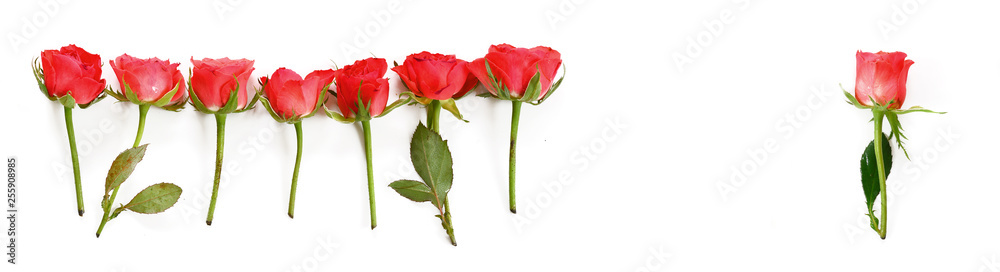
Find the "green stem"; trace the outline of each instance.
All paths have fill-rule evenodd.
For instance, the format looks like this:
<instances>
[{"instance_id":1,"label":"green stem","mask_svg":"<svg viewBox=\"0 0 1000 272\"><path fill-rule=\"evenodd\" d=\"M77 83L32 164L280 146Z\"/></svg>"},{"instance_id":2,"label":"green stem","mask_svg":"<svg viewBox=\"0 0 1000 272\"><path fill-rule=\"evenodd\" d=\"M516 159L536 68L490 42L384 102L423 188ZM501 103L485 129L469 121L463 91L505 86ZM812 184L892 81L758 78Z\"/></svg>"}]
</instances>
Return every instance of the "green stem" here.
<instances>
[{"instance_id":1,"label":"green stem","mask_svg":"<svg viewBox=\"0 0 1000 272\"><path fill-rule=\"evenodd\" d=\"M133 146L133 148L138 147L142 137L144 130L146 115L151 105L139 105L139 121L137 133Z\"/></svg>"},{"instance_id":2,"label":"green stem","mask_svg":"<svg viewBox=\"0 0 1000 272\"><path fill-rule=\"evenodd\" d=\"M370 121L366 120L362 122L362 127L364 134L365 149L367 169L370 212L371 228L373 229L377 226L375 201L374 194L374 187L372 163L372 151L371 134Z\"/></svg>"},{"instance_id":3,"label":"green stem","mask_svg":"<svg viewBox=\"0 0 1000 272\"><path fill-rule=\"evenodd\" d=\"M296 157L295 164L292 177L291 186L288 209L288 215L290 218L294 218L294 209L295 199L297 184L297 178L299 171L301 159L303 142L302 123L297 121L294 125L296 133L297 143L297 152Z\"/></svg>"},{"instance_id":4,"label":"green stem","mask_svg":"<svg viewBox=\"0 0 1000 272\"><path fill-rule=\"evenodd\" d=\"M882 125L884 114L884 112L877 110L873 110L874 119L874 150L876 157L877 168L878 170L882 209L881 210L881 225L879 234L881 239L885 239L887 231L887 196L888 196L886 183L886 179L882 149Z\"/></svg>"},{"instance_id":5,"label":"green stem","mask_svg":"<svg viewBox=\"0 0 1000 272\"><path fill-rule=\"evenodd\" d=\"M438 100L431 100L430 104L427 105L427 127L436 133L440 134L440 124L439 119L441 108L441 102Z\"/></svg>"},{"instance_id":6,"label":"green stem","mask_svg":"<svg viewBox=\"0 0 1000 272\"><path fill-rule=\"evenodd\" d=\"M523 102L517 101L512 101L512 108L510 145L509 166L509 205L511 213L516 213L515 190L515 176L516 154L516 142L520 111Z\"/></svg>"},{"instance_id":7,"label":"green stem","mask_svg":"<svg viewBox=\"0 0 1000 272\"><path fill-rule=\"evenodd\" d=\"M212 196L211 197L209 209L206 221L206 224L210 226L212 224L218 193L221 177L221 172L223 164L224 143L225 135L225 128L226 114L215 114L217 125L217 144L215 176L214 179Z\"/></svg>"},{"instance_id":8,"label":"green stem","mask_svg":"<svg viewBox=\"0 0 1000 272\"><path fill-rule=\"evenodd\" d=\"M110 198L106 198L105 201L102 201L102 207L104 211L101 224L100 224L96 234L97 237L99 237L105 225L109 219L111 208L117 195L120 188L120 184L119 186L114 188ZM146 116L151 105L139 105L139 121L136 135L134 143L132 148L138 147L139 144L143 135Z\"/></svg>"},{"instance_id":9,"label":"green stem","mask_svg":"<svg viewBox=\"0 0 1000 272\"><path fill-rule=\"evenodd\" d=\"M436 133L440 134L440 120L441 102L438 100L432 100L430 104L427 107L427 124L430 129ZM453 245L457 246L451 219L449 200L446 196L443 202L444 209L442 211L442 218L446 231L449 236L450 240Z\"/></svg>"},{"instance_id":10,"label":"green stem","mask_svg":"<svg viewBox=\"0 0 1000 272\"><path fill-rule=\"evenodd\" d=\"M73 107L64 107L66 130L67 128L68 138L70 148L72 164L74 172L74 178L78 211L79 216L84 215L84 205L83 201L81 179L80 175L79 161L75 138L75 131L73 123L72 113Z\"/></svg>"},{"instance_id":11,"label":"green stem","mask_svg":"<svg viewBox=\"0 0 1000 272\"><path fill-rule=\"evenodd\" d=\"M457 246L456 238L455 237L453 225L452 223L448 198L446 197L443 202L444 206L442 217L446 231L449 236L451 242L453 246Z\"/></svg>"}]
</instances>

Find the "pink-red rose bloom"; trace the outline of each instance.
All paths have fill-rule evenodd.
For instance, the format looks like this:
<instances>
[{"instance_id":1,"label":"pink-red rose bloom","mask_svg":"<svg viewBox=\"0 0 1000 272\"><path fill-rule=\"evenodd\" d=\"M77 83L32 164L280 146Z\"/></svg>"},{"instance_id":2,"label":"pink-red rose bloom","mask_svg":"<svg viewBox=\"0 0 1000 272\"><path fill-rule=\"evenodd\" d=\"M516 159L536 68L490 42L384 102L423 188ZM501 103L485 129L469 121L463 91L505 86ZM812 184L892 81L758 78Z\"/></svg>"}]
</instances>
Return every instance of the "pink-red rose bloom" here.
<instances>
[{"instance_id":1,"label":"pink-red rose bloom","mask_svg":"<svg viewBox=\"0 0 1000 272\"><path fill-rule=\"evenodd\" d=\"M120 84L123 94L125 89L126 83L140 102L152 103L159 100L176 87L177 91L165 106L181 104L185 102L187 94L187 89L183 75L178 69L179 63L171 63L157 58L141 59L135 58L126 54L123 54L110 62Z\"/></svg>"},{"instance_id":2,"label":"pink-red rose bloom","mask_svg":"<svg viewBox=\"0 0 1000 272\"><path fill-rule=\"evenodd\" d=\"M317 70L310 73L304 79L297 73L289 69L283 67L276 70L270 78L262 77L260 79L264 87L264 95L267 99L270 107L275 114L283 118L292 119L302 118L310 114L315 110L325 86L331 84L334 78L334 71L330 69L324 70Z\"/></svg>"},{"instance_id":3,"label":"pink-red rose bloom","mask_svg":"<svg viewBox=\"0 0 1000 272\"><path fill-rule=\"evenodd\" d=\"M452 55L433 54L426 51L407 56L403 64L391 69L399 75L401 80L415 96L428 98L436 100L444 100L462 97L478 83L478 79L470 74L466 61L459 59Z\"/></svg>"},{"instance_id":4,"label":"pink-red rose bloom","mask_svg":"<svg viewBox=\"0 0 1000 272\"><path fill-rule=\"evenodd\" d=\"M217 111L228 103L232 92L238 87L241 89L237 90L237 109L242 109L247 106L248 94L248 81L253 70L254 60L240 59L232 60L228 58L215 59L205 58L201 60L196 60L192 58L191 61L193 65L191 80L191 91L206 108L211 111Z\"/></svg>"},{"instance_id":5,"label":"pink-red rose bloom","mask_svg":"<svg viewBox=\"0 0 1000 272\"><path fill-rule=\"evenodd\" d=\"M46 50L41 52L41 61L44 78L44 84L50 97L62 97L68 94L72 96L77 104L88 104L101 94L106 85L106 81L101 78L101 60L99 55L90 53L70 43L59 50Z\"/></svg>"},{"instance_id":6,"label":"pink-red rose bloom","mask_svg":"<svg viewBox=\"0 0 1000 272\"><path fill-rule=\"evenodd\" d=\"M539 80L540 86L539 98L545 97L562 62L560 53L548 47L540 46L532 48L518 48L507 44L491 45L486 56L472 61L469 65L470 70L493 96L498 93L490 83L490 78L486 70L486 62L489 62L490 70L495 78L499 80L503 87L507 88L512 98L522 98L533 76L540 71L541 75Z\"/></svg>"},{"instance_id":7,"label":"pink-red rose bloom","mask_svg":"<svg viewBox=\"0 0 1000 272\"><path fill-rule=\"evenodd\" d=\"M902 52L883 52L873 53L857 51L857 69L855 95L856 99L863 105L871 106L871 98L881 105L885 105L891 101L894 102L887 108L892 109L899 109L905 100L908 69L914 62L905 58L906 54Z\"/></svg>"},{"instance_id":8,"label":"pink-red rose bloom","mask_svg":"<svg viewBox=\"0 0 1000 272\"><path fill-rule=\"evenodd\" d=\"M358 104L359 92L360 90L360 103L367 107L369 116L374 117L380 115L386 107L389 95L389 86L388 79L384 77L387 71L388 66L384 58L369 58L360 60L351 65L347 65L342 68L335 71L335 77L338 106L345 117L350 118L355 117L359 109Z\"/></svg>"}]
</instances>

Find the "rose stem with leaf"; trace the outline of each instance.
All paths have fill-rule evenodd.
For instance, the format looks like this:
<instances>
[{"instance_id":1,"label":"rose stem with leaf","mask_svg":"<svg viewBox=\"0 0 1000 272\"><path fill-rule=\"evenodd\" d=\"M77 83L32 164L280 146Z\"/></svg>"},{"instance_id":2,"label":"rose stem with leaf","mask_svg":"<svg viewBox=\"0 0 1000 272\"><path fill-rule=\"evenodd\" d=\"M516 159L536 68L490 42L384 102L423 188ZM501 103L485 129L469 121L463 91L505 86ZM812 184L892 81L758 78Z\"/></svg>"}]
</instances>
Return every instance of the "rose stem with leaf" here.
<instances>
[{"instance_id":1,"label":"rose stem with leaf","mask_svg":"<svg viewBox=\"0 0 1000 272\"><path fill-rule=\"evenodd\" d=\"M457 246L450 213L445 207L453 179L452 158L446 141L442 139L440 135L430 130L422 124L418 124L411 141L410 148L411 161L416 171L423 181L407 180L399 180L392 182L389 186L402 196L416 202L431 202L440 214L434 215L441 220L442 226L446 231L452 244Z\"/></svg>"},{"instance_id":2,"label":"rose stem with leaf","mask_svg":"<svg viewBox=\"0 0 1000 272\"><path fill-rule=\"evenodd\" d=\"M98 239L100 236L100 232L108 221L114 219L123 211L128 210L138 213L147 214L153 214L161 212L169 208L175 204L179 198L182 192L181 188L174 184L168 183L159 183L148 186L137 194L126 204L122 204L117 208L107 217L103 219L97 235ZM118 155L110 167L105 185L104 199L102 204L107 214L113 204L113 199L109 198L108 193L113 190L117 190L131 174L137 165L143 159L148 143L140 146L131 148L124 151Z\"/></svg>"},{"instance_id":3,"label":"rose stem with leaf","mask_svg":"<svg viewBox=\"0 0 1000 272\"><path fill-rule=\"evenodd\" d=\"M427 120L428 128L432 131L440 135L440 114L442 106L441 101L439 100L432 99L427 108ZM451 224L450 219L450 210L449 201L447 197L443 201L444 208L444 212L449 215L449 225ZM452 240L453 244L455 244L453 235Z\"/></svg>"},{"instance_id":4,"label":"rose stem with leaf","mask_svg":"<svg viewBox=\"0 0 1000 272\"><path fill-rule=\"evenodd\" d=\"M109 219L109 216L111 211L111 207L118 193L120 186L115 186L112 193L109 198L105 194L105 200L107 201L102 201L102 207L104 210L104 212L101 223L97 231L96 236L99 237L105 225ZM136 136L132 148L138 147L141 140L143 134L146 116L149 109L151 105L147 104L142 104L144 105L139 105L139 121Z\"/></svg>"}]
</instances>

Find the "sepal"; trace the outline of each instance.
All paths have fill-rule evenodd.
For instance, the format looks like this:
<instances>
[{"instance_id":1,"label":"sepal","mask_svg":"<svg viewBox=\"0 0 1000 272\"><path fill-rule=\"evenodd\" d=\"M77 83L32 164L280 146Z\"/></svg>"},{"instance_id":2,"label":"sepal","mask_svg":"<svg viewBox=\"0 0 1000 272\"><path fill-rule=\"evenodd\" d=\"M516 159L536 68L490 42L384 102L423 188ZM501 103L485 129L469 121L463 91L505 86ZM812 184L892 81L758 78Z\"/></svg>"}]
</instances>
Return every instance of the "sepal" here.
<instances>
[{"instance_id":1,"label":"sepal","mask_svg":"<svg viewBox=\"0 0 1000 272\"><path fill-rule=\"evenodd\" d=\"M170 103L174 95L178 92L180 87L183 83L179 82L178 82L173 89L165 94L159 99L151 103L147 103L157 107L162 108ZM179 104L184 104L182 103L176 103Z\"/></svg>"},{"instance_id":2,"label":"sepal","mask_svg":"<svg viewBox=\"0 0 1000 272\"><path fill-rule=\"evenodd\" d=\"M444 109L452 113L454 116L456 118L467 123L470 121L466 120L465 120L461 113L460 113L456 103L455 99L447 99L449 100L445 100L441 101L441 105L442 109Z\"/></svg>"},{"instance_id":3,"label":"sepal","mask_svg":"<svg viewBox=\"0 0 1000 272\"><path fill-rule=\"evenodd\" d=\"M539 105L549 98L558 88L565 77L566 73L566 68L564 63L563 68L563 75L560 77L561 78L551 85L549 89L546 93L544 97L541 97L537 102L527 101L530 104L535 105Z\"/></svg>"},{"instance_id":4,"label":"sepal","mask_svg":"<svg viewBox=\"0 0 1000 272\"><path fill-rule=\"evenodd\" d=\"M386 115L393 110L397 108L407 104L411 102L411 98L407 97L409 98L400 98L395 101L384 108L383 112L377 116L374 117L378 118L376 117L381 117Z\"/></svg>"},{"instance_id":5,"label":"sepal","mask_svg":"<svg viewBox=\"0 0 1000 272\"><path fill-rule=\"evenodd\" d=\"M85 109L105 98L107 97L106 93L103 93L99 95L93 100L89 103L85 104L79 104L79 105L81 109Z\"/></svg>"},{"instance_id":6,"label":"sepal","mask_svg":"<svg viewBox=\"0 0 1000 272\"><path fill-rule=\"evenodd\" d=\"M324 104L323 109L323 110L329 118L333 119L339 122L348 124L355 123L357 120L354 118L348 118L335 111L333 111L329 110Z\"/></svg>"},{"instance_id":7,"label":"sepal","mask_svg":"<svg viewBox=\"0 0 1000 272\"><path fill-rule=\"evenodd\" d=\"M63 96L56 99L60 104L67 108L72 108L76 106L76 104L75 100L70 93L67 93L67 94Z\"/></svg>"},{"instance_id":8,"label":"sepal","mask_svg":"<svg viewBox=\"0 0 1000 272\"><path fill-rule=\"evenodd\" d=\"M40 62L37 56L32 63L32 67L33 73L37 83L40 90L48 99L56 102L57 98L49 94L46 87L44 83L44 73Z\"/></svg>"}]
</instances>

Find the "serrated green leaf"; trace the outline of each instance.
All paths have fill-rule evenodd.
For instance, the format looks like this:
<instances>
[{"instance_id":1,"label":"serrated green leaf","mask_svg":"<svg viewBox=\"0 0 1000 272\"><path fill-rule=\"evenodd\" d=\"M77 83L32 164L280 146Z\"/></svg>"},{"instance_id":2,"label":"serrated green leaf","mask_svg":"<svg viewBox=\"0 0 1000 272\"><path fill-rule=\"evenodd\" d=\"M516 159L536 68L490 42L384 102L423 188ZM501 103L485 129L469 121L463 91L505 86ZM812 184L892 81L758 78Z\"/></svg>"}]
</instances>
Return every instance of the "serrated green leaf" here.
<instances>
[{"instance_id":1,"label":"serrated green leaf","mask_svg":"<svg viewBox=\"0 0 1000 272\"><path fill-rule=\"evenodd\" d=\"M434 197L432 201L434 205L440 208L446 197L451 187L453 178L452 157L446 141L443 140L440 135L432 131L421 123L416 128L411 141L410 154L411 152L411 160L417 173L429 188Z\"/></svg>"},{"instance_id":2,"label":"serrated green leaf","mask_svg":"<svg viewBox=\"0 0 1000 272\"><path fill-rule=\"evenodd\" d=\"M420 202L431 201L434 197L428 186L418 181L410 180L397 180L388 185L402 196L416 202Z\"/></svg>"},{"instance_id":3,"label":"serrated green leaf","mask_svg":"<svg viewBox=\"0 0 1000 272\"><path fill-rule=\"evenodd\" d=\"M171 183L160 183L151 185L141 191L128 203L117 209L127 209L137 213L148 214L153 214L161 212L173 206L178 200L182 192L180 187Z\"/></svg>"},{"instance_id":4,"label":"serrated green leaf","mask_svg":"<svg viewBox=\"0 0 1000 272\"><path fill-rule=\"evenodd\" d=\"M105 195L122 184L131 174L136 166L143 159L148 144L143 144L143 145L125 150L118 155L110 167L106 180L105 189Z\"/></svg>"},{"instance_id":5,"label":"serrated green leaf","mask_svg":"<svg viewBox=\"0 0 1000 272\"><path fill-rule=\"evenodd\" d=\"M876 197L880 194L880 181L877 162L873 140L866 148L861 158L860 165L862 184L864 191L866 204L870 214L872 212ZM888 178L892 165L892 156L891 147L887 137L883 132L881 146L884 163L884 167L886 178Z\"/></svg>"}]
</instances>

